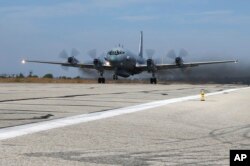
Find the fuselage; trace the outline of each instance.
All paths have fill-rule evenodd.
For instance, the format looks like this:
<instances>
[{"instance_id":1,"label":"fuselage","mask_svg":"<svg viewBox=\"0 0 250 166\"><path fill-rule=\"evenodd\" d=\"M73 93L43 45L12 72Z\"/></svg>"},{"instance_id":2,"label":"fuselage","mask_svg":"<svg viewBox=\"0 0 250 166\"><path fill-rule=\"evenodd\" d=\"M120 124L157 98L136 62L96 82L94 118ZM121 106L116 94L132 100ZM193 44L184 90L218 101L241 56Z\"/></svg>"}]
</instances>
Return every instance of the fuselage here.
<instances>
[{"instance_id":1,"label":"fuselage","mask_svg":"<svg viewBox=\"0 0 250 166\"><path fill-rule=\"evenodd\" d=\"M136 64L141 64L145 63L145 59L142 58L144 57L141 57L133 53L132 52L121 47L117 47L119 48L114 48L107 52L105 59L111 65L114 70L115 74L122 77L128 77L131 75L138 74L143 72L137 69L136 68Z\"/></svg>"}]
</instances>

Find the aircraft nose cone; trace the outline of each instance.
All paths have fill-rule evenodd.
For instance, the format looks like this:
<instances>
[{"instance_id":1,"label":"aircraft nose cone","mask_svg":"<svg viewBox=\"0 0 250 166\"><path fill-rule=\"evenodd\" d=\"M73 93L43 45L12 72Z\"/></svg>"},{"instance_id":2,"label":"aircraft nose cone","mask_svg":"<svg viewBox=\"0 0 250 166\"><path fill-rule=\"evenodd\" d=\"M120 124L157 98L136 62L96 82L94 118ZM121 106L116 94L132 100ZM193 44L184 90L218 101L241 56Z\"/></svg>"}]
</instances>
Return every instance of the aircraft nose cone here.
<instances>
[{"instance_id":1,"label":"aircraft nose cone","mask_svg":"<svg viewBox=\"0 0 250 166\"><path fill-rule=\"evenodd\" d=\"M110 62L116 62L117 60L117 56L113 55L110 55L108 59Z\"/></svg>"}]
</instances>

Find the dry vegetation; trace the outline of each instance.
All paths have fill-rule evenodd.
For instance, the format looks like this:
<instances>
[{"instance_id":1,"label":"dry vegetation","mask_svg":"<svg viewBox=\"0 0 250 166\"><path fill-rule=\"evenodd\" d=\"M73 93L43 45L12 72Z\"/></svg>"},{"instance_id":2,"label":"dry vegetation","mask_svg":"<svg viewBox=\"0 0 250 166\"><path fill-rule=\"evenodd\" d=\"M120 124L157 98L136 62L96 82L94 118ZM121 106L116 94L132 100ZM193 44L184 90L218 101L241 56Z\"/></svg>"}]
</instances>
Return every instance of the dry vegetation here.
<instances>
[{"instance_id":1,"label":"dry vegetation","mask_svg":"<svg viewBox=\"0 0 250 166\"><path fill-rule=\"evenodd\" d=\"M15 78L0 78L0 83L64 83L87 84L93 84L97 83L97 79L69 78L47 78L29 77L25 77L23 78L17 77ZM249 85L249 82L244 83L244 82L237 81L225 82L216 81L198 80L159 80L158 83L161 84L244 84ZM115 83L120 84L124 83L129 84L127 83L136 84L149 84L149 79L141 80L120 79L118 80L106 79L106 83L117 84Z\"/></svg>"},{"instance_id":2,"label":"dry vegetation","mask_svg":"<svg viewBox=\"0 0 250 166\"><path fill-rule=\"evenodd\" d=\"M76 78L68 79L50 78L40 78L28 77L26 78L0 78L0 83L80 83L82 84L97 83L97 80L95 79L82 79ZM127 79L112 81L114 80L108 80L107 78L106 82L109 83L147 83L150 81L136 80L125 80Z\"/></svg>"},{"instance_id":3,"label":"dry vegetation","mask_svg":"<svg viewBox=\"0 0 250 166\"><path fill-rule=\"evenodd\" d=\"M38 78L29 77L25 78L0 78L0 82L3 83L95 83L96 81L97 80L92 80L76 79L64 79L48 78Z\"/></svg>"}]
</instances>

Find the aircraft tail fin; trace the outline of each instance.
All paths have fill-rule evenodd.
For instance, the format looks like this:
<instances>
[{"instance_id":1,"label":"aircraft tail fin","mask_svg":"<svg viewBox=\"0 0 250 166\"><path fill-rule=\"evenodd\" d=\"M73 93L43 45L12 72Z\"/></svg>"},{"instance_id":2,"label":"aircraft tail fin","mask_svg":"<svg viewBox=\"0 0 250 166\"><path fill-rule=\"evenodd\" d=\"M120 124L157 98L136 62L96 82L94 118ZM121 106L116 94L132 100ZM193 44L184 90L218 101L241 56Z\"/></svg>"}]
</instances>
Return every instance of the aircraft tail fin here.
<instances>
[{"instance_id":1,"label":"aircraft tail fin","mask_svg":"<svg viewBox=\"0 0 250 166\"><path fill-rule=\"evenodd\" d=\"M142 57L143 57L143 31L141 31L140 34L140 38L139 51L139 56Z\"/></svg>"}]
</instances>

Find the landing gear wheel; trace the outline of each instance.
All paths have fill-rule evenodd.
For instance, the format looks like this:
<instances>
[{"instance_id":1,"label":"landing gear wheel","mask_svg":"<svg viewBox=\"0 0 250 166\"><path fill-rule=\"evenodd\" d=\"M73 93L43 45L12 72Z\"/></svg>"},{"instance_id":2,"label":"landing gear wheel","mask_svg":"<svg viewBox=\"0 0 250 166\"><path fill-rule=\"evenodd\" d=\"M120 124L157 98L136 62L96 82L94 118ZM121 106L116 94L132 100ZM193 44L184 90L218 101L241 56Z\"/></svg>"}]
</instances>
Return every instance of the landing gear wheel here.
<instances>
[{"instance_id":1,"label":"landing gear wheel","mask_svg":"<svg viewBox=\"0 0 250 166\"><path fill-rule=\"evenodd\" d=\"M154 83L157 84L157 80L158 79L154 78Z\"/></svg>"},{"instance_id":2,"label":"landing gear wheel","mask_svg":"<svg viewBox=\"0 0 250 166\"><path fill-rule=\"evenodd\" d=\"M118 80L118 76L114 74L113 76L113 80Z\"/></svg>"},{"instance_id":3,"label":"landing gear wheel","mask_svg":"<svg viewBox=\"0 0 250 166\"><path fill-rule=\"evenodd\" d=\"M98 79L98 83L105 83L105 78L101 77L99 78Z\"/></svg>"},{"instance_id":4,"label":"landing gear wheel","mask_svg":"<svg viewBox=\"0 0 250 166\"><path fill-rule=\"evenodd\" d=\"M157 84L157 79L155 78L150 78L150 83L153 84Z\"/></svg>"},{"instance_id":5,"label":"landing gear wheel","mask_svg":"<svg viewBox=\"0 0 250 166\"><path fill-rule=\"evenodd\" d=\"M102 78L102 82L104 85L105 81L105 78Z\"/></svg>"}]
</instances>

